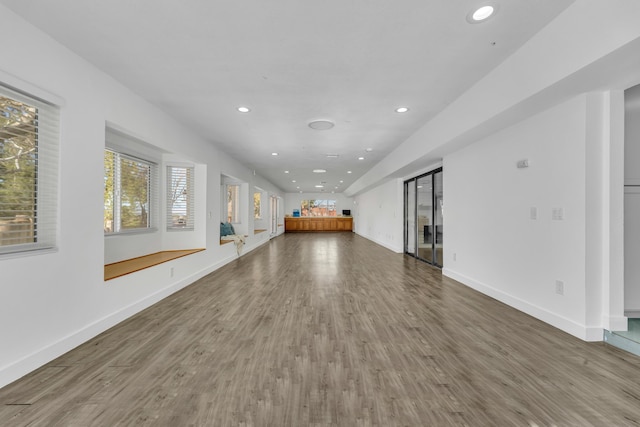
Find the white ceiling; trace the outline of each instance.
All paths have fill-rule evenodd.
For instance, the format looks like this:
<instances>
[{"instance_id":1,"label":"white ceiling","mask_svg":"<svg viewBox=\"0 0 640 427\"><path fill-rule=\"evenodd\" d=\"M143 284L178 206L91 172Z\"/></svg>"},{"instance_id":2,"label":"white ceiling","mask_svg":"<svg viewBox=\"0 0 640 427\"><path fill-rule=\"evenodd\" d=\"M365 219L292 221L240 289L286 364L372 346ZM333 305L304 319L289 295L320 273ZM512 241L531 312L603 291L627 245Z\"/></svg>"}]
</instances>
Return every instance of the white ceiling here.
<instances>
[{"instance_id":1,"label":"white ceiling","mask_svg":"<svg viewBox=\"0 0 640 427\"><path fill-rule=\"evenodd\" d=\"M575 0L505 0L498 2L463 0L326 0L319 2L300 0L181 0L121 0L99 1L69 0L0 0L2 3L217 146L287 192L316 192L315 185L325 180L325 191L341 192L537 32ZM480 24L468 24L466 14L487 2L499 6L495 16ZM336 127L323 131L309 129L308 123L315 120L331 120ZM235 108L247 105L253 111L241 114ZM393 110L402 105L411 109L402 115ZM327 169L327 174L313 174L315 168ZM339 159L327 159L326 154L339 154Z\"/></svg>"}]
</instances>

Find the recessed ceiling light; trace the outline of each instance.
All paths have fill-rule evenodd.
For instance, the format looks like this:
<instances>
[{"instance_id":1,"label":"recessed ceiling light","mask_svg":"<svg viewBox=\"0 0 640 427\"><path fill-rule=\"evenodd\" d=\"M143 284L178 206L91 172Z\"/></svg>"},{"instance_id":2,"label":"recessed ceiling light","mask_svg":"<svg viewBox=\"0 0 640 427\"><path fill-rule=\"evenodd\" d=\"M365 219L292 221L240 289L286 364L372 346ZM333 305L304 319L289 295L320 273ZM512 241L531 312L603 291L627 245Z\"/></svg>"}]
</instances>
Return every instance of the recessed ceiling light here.
<instances>
[{"instance_id":1,"label":"recessed ceiling light","mask_svg":"<svg viewBox=\"0 0 640 427\"><path fill-rule=\"evenodd\" d=\"M394 110L398 113L405 113L409 111L409 108L407 107L399 107Z\"/></svg>"},{"instance_id":2,"label":"recessed ceiling light","mask_svg":"<svg viewBox=\"0 0 640 427\"><path fill-rule=\"evenodd\" d=\"M242 113L247 113L251 111L250 108L242 106L240 107L238 107L237 110Z\"/></svg>"},{"instance_id":3,"label":"recessed ceiling light","mask_svg":"<svg viewBox=\"0 0 640 427\"><path fill-rule=\"evenodd\" d=\"M301 187L298 186L295 188L299 189Z\"/></svg>"},{"instance_id":4,"label":"recessed ceiling light","mask_svg":"<svg viewBox=\"0 0 640 427\"><path fill-rule=\"evenodd\" d=\"M338 154L327 154L326 157L329 158L335 159L340 157L339 156Z\"/></svg>"},{"instance_id":5,"label":"recessed ceiling light","mask_svg":"<svg viewBox=\"0 0 640 427\"><path fill-rule=\"evenodd\" d=\"M347 171L348 174L351 174L353 172L351 171Z\"/></svg>"},{"instance_id":6,"label":"recessed ceiling light","mask_svg":"<svg viewBox=\"0 0 640 427\"><path fill-rule=\"evenodd\" d=\"M276 152L272 152L271 155L274 156L278 156L278 153Z\"/></svg>"},{"instance_id":7,"label":"recessed ceiling light","mask_svg":"<svg viewBox=\"0 0 640 427\"><path fill-rule=\"evenodd\" d=\"M358 157L358 160L364 160L365 158L361 156L362 157Z\"/></svg>"},{"instance_id":8,"label":"recessed ceiling light","mask_svg":"<svg viewBox=\"0 0 640 427\"><path fill-rule=\"evenodd\" d=\"M366 148L365 151L368 152L372 152L373 150L373 148Z\"/></svg>"},{"instance_id":9,"label":"recessed ceiling light","mask_svg":"<svg viewBox=\"0 0 640 427\"><path fill-rule=\"evenodd\" d=\"M342 183L345 181L341 180L338 182Z\"/></svg>"},{"instance_id":10,"label":"recessed ceiling light","mask_svg":"<svg viewBox=\"0 0 640 427\"><path fill-rule=\"evenodd\" d=\"M318 120L309 123L308 126L313 129L318 130L326 130L330 129L334 127L334 123L326 120Z\"/></svg>"},{"instance_id":11,"label":"recessed ceiling light","mask_svg":"<svg viewBox=\"0 0 640 427\"><path fill-rule=\"evenodd\" d=\"M328 172L324 169L314 169L313 172L316 173L325 173Z\"/></svg>"},{"instance_id":12,"label":"recessed ceiling light","mask_svg":"<svg viewBox=\"0 0 640 427\"><path fill-rule=\"evenodd\" d=\"M296 183L296 180L292 180L292 183Z\"/></svg>"},{"instance_id":13,"label":"recessed ceiling light","mask_svg":"<svg viewBox=\"0 0 640 427\"><path fill-rule=\"evenodd\" d=\"M321 185L315 185L315 188L322 188L325 186Z\"/></svg>"},{"instance_id":14,"label":"recessed ceiling light","mask_svg":"<svg viewBox=\"0 0 640 427\"><path fill-rule=\"evenodd\" d=\"M289 171L287 170L284 171L285 174L289 174Z\"/></svg>"},{"instance_id":15,"label":"recessed ceiling light","mask_svg":"<svg viewBox=\"0 0 640 427\"><path fill-rule=\"evenodd\" d=\"M471 11L467 16L467 21L473 24L483 22L489 18L494 15L497 9L497 4L485 4L485 5Z\"/></svg>"}]
</instances>

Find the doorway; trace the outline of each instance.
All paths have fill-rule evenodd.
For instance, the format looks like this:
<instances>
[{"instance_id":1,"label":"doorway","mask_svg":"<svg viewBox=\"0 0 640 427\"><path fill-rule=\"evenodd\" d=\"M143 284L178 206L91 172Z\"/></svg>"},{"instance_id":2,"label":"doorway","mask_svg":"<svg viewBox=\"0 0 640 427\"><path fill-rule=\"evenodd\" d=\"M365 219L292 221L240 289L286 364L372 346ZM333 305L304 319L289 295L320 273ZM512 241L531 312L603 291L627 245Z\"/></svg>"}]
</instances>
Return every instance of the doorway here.
<instances>
[{"instance_id":1,"label":"doorway","mask_svg":"<svg viewBox=\"0 0 640 427\"><path fill-rule=\"evenodd\" d=\"M404 185L405 205L405 228L404 232L405 238L405 253L438 267L443 267L443 246L444 240L443 217L444 204L443 195L443 178L442 167L426 174L405 181Z\"/></svg>"}]
</instances>

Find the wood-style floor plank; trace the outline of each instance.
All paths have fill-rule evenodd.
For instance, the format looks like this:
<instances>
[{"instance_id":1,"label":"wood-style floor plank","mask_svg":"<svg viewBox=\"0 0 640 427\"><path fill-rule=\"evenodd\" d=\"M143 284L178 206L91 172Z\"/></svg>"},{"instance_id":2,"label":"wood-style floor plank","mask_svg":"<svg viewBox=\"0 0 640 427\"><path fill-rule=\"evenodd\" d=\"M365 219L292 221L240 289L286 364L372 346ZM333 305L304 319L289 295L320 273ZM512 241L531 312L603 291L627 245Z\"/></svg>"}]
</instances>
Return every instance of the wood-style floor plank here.
<instances>
[{"instance_id":1,"label":"wood-style floor plank","mask_svg":"<svg viewBox=\"0 0 640 427\"><path fill-rule=\"evenodd\" d=\"M12 384L0 390L0 426L510 426L636 426L640 424L640 358L599 343L586 343L442 276L440 271L412 258L391 252L352 233L282 235Z\"/></svg>"}]
</instances>

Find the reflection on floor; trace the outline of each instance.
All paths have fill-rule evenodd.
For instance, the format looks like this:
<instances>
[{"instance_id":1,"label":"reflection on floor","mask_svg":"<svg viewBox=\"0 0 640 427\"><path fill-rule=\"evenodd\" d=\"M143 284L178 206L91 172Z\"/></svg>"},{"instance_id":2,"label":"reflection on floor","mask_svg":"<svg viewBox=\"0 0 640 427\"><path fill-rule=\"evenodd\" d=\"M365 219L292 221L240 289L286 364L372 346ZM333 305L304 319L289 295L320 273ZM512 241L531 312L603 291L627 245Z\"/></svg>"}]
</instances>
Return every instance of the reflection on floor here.
<instances>
[{"instance_id":1,"label":"reflection on floor","mask_svg":"<svg viewBox=\"0 0 640 427\"><path fill-rule=\"evenodd\" d=\"M604 340L609 344L629 352L640 356L640 318L630 318L628 321L628 331L615 331L613 332L605 331Z\"/></svg>"},{"instance_id":2,"label":"reflection on floor","mask_svg":"<svg viewBox=\"0 0 640 427\"><path fill-rule=\"evenodd\" d=\"M431 263L432 261L433 252L431 247L425 248L419 246L417 256L422 259L426 260ZM436 248L436 264L442 266L443 264L443 248Z\"/></svg>"}]
</instances>

